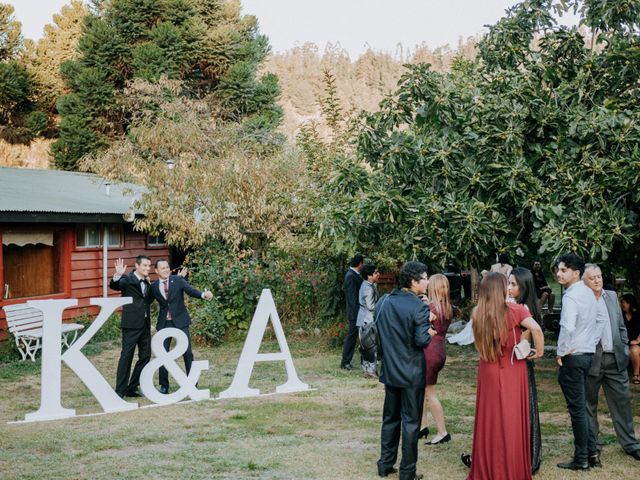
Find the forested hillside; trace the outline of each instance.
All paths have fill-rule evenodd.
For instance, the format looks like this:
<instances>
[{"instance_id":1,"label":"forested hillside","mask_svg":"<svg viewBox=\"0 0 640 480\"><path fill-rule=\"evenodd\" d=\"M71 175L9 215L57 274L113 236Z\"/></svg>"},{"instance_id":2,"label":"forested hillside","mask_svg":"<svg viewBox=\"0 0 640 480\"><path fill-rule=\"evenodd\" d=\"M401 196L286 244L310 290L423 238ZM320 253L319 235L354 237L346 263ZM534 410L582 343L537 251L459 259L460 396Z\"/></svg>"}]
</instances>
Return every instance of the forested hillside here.
<instances>
[{"instance_id":1,"label":"forested hillside","mask_svg":"<svg viewBox=\"0 0 640 480\"><path fill-rule=\"evenodd\" d=\"M312 42L283 53L272 54L267 60L264 69L277 75L282 91L280 103L284 109L284 119L282 128L289 137L293 136L303 122L320 120L320 109L318 99L324 90L323 75L326 70L335 77L338 97L344 107L353 111L374 111L383 97L394 90L406 64L430 63L435 71L447 71L454 57L459 54L466 58L472 58L475 54L475 44L478 39L470 38L465 41L461 40L455 48L448 45L433 49L426 45L421 45L409 50L400 45L394 55L384 52L368 51L357 59L350 59L347 53L338 46L328 46L323 52Z\"/></svg>"}]
</instances>

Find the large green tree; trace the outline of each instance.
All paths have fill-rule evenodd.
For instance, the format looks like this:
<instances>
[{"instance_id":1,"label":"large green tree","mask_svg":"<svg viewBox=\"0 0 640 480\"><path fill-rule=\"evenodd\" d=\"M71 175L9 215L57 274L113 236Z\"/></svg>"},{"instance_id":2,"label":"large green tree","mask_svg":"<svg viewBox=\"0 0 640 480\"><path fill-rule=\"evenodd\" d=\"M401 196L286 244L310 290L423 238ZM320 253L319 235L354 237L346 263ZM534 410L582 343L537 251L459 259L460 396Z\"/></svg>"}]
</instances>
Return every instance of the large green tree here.
<instances>
[{"instance_id":1,"label":"large green tree","mask_svg":"<svg viewBox=\"0 0 640 480\"><path fill-rule=\"evenodd\" d=\"M595 261L608 260L623 267L629 252L637 252L640 241L638 218L640 211L640 100L639 89L640 67L639 2L633 0L611 3L603 0L577 1L529 0L513 6L479 43L479 56L473 61L458 59L450 73L436 73L427 65L410 66L395 93L381 104L379 112L366 116L357 139L358 155L327 178L332 179L348 171L359 181L348 202L341 201L317 228L324 235L335 233L334 240L373 250L391 258L419 257L441 265L452 257L469 266L485 266L495 251L507 251L522 262L528 255L553 255L572 249ZM558 27L553 13L575 8L581 17L580 27Z\"/></svg>"},{"instance_id":2,"label":"large green tree","mask_svg":"<svg viewBox=\"0 0 640 480\"><path fill-rule=\"evenodd\" d=\"M80 158L107 145L127 132L132 117L124 114L118 100L119 94L134 78L156 83L161 77L182 81L189 96L206 98L216 118L226 121L242 122L245 134L256 136L274 128L280 122L281 110L275 103L279 90L275 76L267 74L258 79L257 70L269 47L266 38L259 34L255 17L241 15L239 1L211 0L110 0L97 2L94 11L87 18L82 37L79 42L79 58L64 65L62 71L71 93L58 101L58 110L61 115L60 138L52 147L55 163L58 168L75 169Z\"/></svg>"},{"instance_id":3,"label":"large green tree","mask_svg":"<svg viewBox=\"0 0 640 480\"><path fill-rule=\"evenodd\" d=\"M47 115L37 110L34 97L37 88L32 73L28 67L29 61L33 48L33 42L25 41L21 34L21 25L13 16L14 10L12 6L0 3L0 139L6 140L12 143L27 143L47 127Z\"/></svg>"}]
</instances>

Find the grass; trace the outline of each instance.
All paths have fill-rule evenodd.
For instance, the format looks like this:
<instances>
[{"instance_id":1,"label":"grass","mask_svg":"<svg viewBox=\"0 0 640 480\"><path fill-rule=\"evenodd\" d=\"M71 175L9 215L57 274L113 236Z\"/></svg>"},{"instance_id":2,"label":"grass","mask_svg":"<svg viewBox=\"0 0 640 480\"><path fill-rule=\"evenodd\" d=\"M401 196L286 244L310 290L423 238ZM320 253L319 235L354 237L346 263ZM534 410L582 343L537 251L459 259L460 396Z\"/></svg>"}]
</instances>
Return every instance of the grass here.
<instances>
[{"instance_id":1,"label":"grass","mask_svg":"<svg viewBox=\"0 0 640 480\"><path fill-rule=\"evenodd\" d=\"M375 463L379 454L379 428L384 391L381 384L339 369L339 351L326 349L317 337L288 339L299 377L316 389L309 392L253 398L204 401L58 421L24 424L6 424L39 407L39 364L13 362L0 366L0 479L220 479L231 478L254 479L376 479ZM472 347L449 346L447 365L440 377L439 391L453 440L436 448L420 444L418 470L433 479L465 478L467 471L459 460L460 452L469 452L472 441L477 355ZM572 440L568 415L557 383L552 357L538 361L537 367L543 439L543 464L537 479L578 479L585 476L557 470L555 463L572 455ZM218 347L195 347L196 359L209 359L211 369L202 373L200 388L209 388L215 395L230 385L242 347L240 342ZM604 468L592 477L633 478L637 471L637 462L623 453L616 440L603 398L600 405ZM72 372L63 366L63 406L77 409L78 414L101 412L100 406ZM257 363L252 378L252 386L270 394L287 377L282 363ZM105 341L90 359L109 381L113 382L119 351L116 343ZM640 413L640 389L633 384L633 412ZM278 346L272 341L260 351L276 351Z\"/></svg>"}]
</instances>

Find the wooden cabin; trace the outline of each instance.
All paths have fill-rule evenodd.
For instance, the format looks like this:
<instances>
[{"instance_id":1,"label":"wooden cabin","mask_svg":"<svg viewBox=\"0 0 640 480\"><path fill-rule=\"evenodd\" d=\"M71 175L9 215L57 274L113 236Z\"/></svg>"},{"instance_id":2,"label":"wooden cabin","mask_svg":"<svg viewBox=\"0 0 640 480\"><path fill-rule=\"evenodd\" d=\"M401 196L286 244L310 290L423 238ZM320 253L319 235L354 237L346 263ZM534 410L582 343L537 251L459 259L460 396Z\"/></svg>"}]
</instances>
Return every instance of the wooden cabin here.
<instances>
[{"instance_id":1,"label":"wooden cabin","mask_svg":"<svg viewBox=\"0 0 640 480\"><path fill-rule=\"evenodd\" d=\"M68 319L87 314L94 316L99 309L89 305L89 298L120 295L107 287L117 258L124 258L129 271L134 267L136 255L146 254L154 261L160 258L170 259L170 251L163 238L134 231L131 221L144 213L135 205L143 190L140 186L129 184L113 184L93 174L47 170L0 168L0 287L0 306L21 303L34 299L78 299L78 307L65 310L63 318ZM0 340L8 338L4 311L0 308Z\"/></svg>"}]
</instances>

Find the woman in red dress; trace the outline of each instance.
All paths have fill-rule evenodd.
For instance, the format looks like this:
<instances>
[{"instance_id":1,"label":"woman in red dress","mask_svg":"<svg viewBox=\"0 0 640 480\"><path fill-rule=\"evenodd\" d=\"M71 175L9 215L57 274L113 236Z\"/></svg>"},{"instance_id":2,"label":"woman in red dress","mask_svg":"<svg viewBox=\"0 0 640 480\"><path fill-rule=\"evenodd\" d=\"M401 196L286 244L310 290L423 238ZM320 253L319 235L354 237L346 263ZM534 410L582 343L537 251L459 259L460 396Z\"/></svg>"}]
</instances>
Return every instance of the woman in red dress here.
<instances>
[{"instance_id":1,"label":"woman in red dress","mask_svg":"<svg viewBox=\"0 0 640 480\"><path fill-rule=\"evenodd\" d=\"M453 316L453 311L449 297L449 282L446 276L441 274L435 274L429 278L428 293L429 306L431 314L432 327L436 332L428 346L424 349L426 362L426 375L425 406L423 413L422 426L427 425L427 404L437 426L437 434L429 441L425 443L428 445L434 445L451 441L451 435L446 431L445 419L443 409L437 395L436 386L439 372L444 366L446 358L445 343L445 337ZM428 428L422 428L420 436L426 436L422 433L428 433Z\"/></svg>"},{"instance_id":2,"label":"woman in red dress","mask_svg":"<svg viewBox=\"0 0 640 480\"><path fill-rule=\"evenodd\" d=\"M490 273L481 282L477 306L472 315L475 344L480 356L477 386L471 469L467 480L523 480L532 478L529 422L528 379L526 359L518 360L513 353L513 348L520 340L523 327L531 332L535 346L533 359L543 355L544 342L541 328L524 306L507 302L507 278L499 273Z\"/></svg>"}]
</instances>

